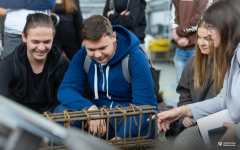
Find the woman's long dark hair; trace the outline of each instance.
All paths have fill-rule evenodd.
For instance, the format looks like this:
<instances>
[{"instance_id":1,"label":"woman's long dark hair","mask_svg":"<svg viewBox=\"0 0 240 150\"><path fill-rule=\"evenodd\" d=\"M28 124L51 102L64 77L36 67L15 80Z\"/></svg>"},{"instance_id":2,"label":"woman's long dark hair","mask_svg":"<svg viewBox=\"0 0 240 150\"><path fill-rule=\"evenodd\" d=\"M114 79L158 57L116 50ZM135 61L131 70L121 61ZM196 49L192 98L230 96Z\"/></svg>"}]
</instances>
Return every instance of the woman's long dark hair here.
<instances>
[{"instance_id":1,"label":"woman's long dark hair","mask_svg":"<svg viewBox=\"0 0 240 150\"><path fill-rule=\"evenodd\" d=\"M219 0L209 7L205 12L203 16L204 21L207 23L212 25L212 27L218 31L220 35L220 44L217 51L214 54L215 59L218 72L218 80L220 80L224 79L226 72L230 70L231 65L231 61L235 51L240 41L240 18L239 20L240 14L240 1L238 0ZM222 85L218 85L218 87L220 86Z\"/></svg>"}]
</instances>

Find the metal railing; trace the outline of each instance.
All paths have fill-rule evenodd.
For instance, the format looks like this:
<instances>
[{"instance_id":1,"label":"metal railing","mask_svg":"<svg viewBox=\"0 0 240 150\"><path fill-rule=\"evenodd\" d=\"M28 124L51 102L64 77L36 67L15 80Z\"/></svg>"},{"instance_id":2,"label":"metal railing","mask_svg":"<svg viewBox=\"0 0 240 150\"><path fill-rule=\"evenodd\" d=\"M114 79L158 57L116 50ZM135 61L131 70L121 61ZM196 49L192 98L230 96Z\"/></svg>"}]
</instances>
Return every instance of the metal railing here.
<instances>
[{"instance_id":1,"label":"metal railing","mask_svg":"<svg viewBox=\"0 0 240 150\"><path fill-rule=\"evenodd\" d=\"M150 147L157 147L157 139L158 133L157 124L157 120L155 120L155 139L149 139L151 133L153 120L151 119L152 115L157 115L156 107L147 105L141 106L136 106L131 104L130 107L124 107L120 108L117 106L111 109L100 108L99 110L94 110L88 111L84 110L80 111L69 112L68 113L66 109L63 113L49 113L45 112L44 115L50 120L57 123L63 123L65 127L70 128L71 124L75 122L79 122L82 123L82 133L86 128L89 135L91 134L89 126L91 120L96 120L103 119L107 120L106 123L106 142L114 146L124 149L146 149ZM124 135L123 139L108 140L109 132L110 119L113 119L115 123L115 138L117 135L117 118L122 118L119 124L121 124L124 120ZM148 115L150 119L149 122L147 135L141 137L141 127L144 115ZM137 127L137 122L135 116L139 116L139 120L138 137L131 137L131 131L134 125L132 127L132 118ZM127 117L129 117L129 136L130 137L126 138ZM56 149L60 147L55 147L53 145L40 149L43 150L52 149ZM100 135L99 133L98 138L101 139ZM100 122L100 129L101 127L101 120Z\"/></svg>"}]
</instances>

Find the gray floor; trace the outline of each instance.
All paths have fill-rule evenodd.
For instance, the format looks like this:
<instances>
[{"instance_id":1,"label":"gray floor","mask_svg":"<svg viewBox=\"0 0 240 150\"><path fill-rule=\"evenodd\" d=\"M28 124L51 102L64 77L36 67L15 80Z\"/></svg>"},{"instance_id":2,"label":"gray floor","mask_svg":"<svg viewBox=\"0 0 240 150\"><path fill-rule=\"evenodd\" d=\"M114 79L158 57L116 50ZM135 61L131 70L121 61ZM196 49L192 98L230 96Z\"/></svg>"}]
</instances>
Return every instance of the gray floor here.
<instances>
[{"instance_id":1,"label":"gray floor","mask_svg":"<svg viewBox=\"0 0 240 150\"><path fill-rule=\"evenodd\" d=\"M160 78L160 90L164 92L163 99L165 104L170 105L172 105L174 108L177 107L177 104L179 100L179 95L180 94L176 93L177 82L176 81L176 76L175 67L173 62L161 62L157 63L153 63L153 66L157 69L161 69Z\"/></svg>"}]
</instances>

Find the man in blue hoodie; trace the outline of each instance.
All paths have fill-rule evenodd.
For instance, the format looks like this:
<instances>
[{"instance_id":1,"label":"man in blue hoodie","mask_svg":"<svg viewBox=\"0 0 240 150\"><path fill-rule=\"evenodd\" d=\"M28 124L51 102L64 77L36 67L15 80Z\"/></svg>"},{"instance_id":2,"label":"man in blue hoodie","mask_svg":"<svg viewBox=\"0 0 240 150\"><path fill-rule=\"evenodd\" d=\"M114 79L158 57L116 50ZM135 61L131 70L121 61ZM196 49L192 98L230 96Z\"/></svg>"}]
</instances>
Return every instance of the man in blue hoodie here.
<instances>
[{"instance_id":1,"label":"man in blue hoodie","mask_svg":"<svg viewBox=\"0 0 240 150\"><path fill-rule=\"evenodd\" d=\"M139 48L140 42L138 38L131 32L125 28L119 25L112 26L108 19L103 16L98 15L94 15L83 21L81 34L84 41L85 45L73 58L68 70L58 91L58 99L62 105L58 106L55 112L59 112L65 108L72 109L79 111L83 109L88 110L98 110L98 107L114 108L116 106L129 107L131 103L137 106L144 105L157 106L157 101L153 89L153 83L147 58ZM121 67L122 60L131 53L131 58L129 64L129 68L131 76L131 84L128 83L124 77ZM99 129L100 120L92 120L90 123L90 131L94 134L92 135L100 134L104 135L106 130L105 126ZM82 96L85 86L88 81L94 94L95 100L91 101ZM148 127L147 116L142 118L141 132L141 136L147 135ZM136 127L133 119L132 118L131 137L138 137L139 121ZM124 120L117 128L117 138L124 138ZM84 69L84 62L88 56L91 62L87 73ZM129 136L129 117L127 118L126 137L127 139ZM150 138L154 138L154 122L153 124ZM140 117L135 117L138 122ZM110 129L114 127L114 125L110 125ZM122 118L118 118L118 123ZM109 135L109 139L114 138Z\"/></svg>"}]
</instances>

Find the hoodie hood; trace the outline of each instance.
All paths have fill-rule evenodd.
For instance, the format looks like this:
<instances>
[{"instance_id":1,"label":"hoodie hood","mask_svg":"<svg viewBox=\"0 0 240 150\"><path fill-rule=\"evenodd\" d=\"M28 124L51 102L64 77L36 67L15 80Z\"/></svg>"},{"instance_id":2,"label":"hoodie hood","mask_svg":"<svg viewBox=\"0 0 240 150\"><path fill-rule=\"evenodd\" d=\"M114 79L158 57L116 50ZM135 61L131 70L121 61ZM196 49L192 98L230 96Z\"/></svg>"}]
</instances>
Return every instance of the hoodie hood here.
<instances>
[{"instance_id":1,"label":"hoodie hood","mask_svg":"<svg viewBox=\"0 0 240 150\"><path fill-rule=\"evenodd\" d=\"M53 44L52 47L47 56L47 60L51 60L51 62L48 67L50 72L50 75L61 63L62 59L61 55L61 51L57 46ZM26 66L27 60L28 59L27 56L27 48L26 43L23 42L23 43L19 45L19 46L15 48L14 56L18 62L23 63L21 64L25 64L23 65ZM25 68L21 68L24 69L25 71Z\"/></svg>"},{"instance_id":2,"label":"hoodie hood","mask_svg":"<svg viewBox=\"0 0 240 150\"><path fill-rule=\"evenodd\" d=\"M119 62L128 55L133 52L139 49L140 43L139 39L130 31L120 25L114 25L113 28L113 32L116 32L117 34L117 47L114 56L109 60L105 66L110 66L115 64ZM99 65L99 63L94 60L93 61L98 67Z\"/></svg>"},{"instance_id":3,"label":"hoodie hood","mask_svg":"<svg viewBox=\"0 0 240 150\"><path fill-rule=\"evenodd\" d=\"M140 43L139 39L130 31L123 27L119 25L114 25L113 28L113 32L116 32L117 36L117 47L114 56L103 66L107 68L106 69L105 76L106 74L106 96L107 96L110 101L111 99L111 97L108 92L109 92L109 82L108 84L110 66L120 62L128 55L139 49ZM95 72L94 77L94 91L95 99L97 99L99 98L98 93L98 75L97 71L98 66L102 66L99 63L92 59L92 60L94 64L94 68ZM104 83L103 86L105 85Z\"/></svg>"}]
</instances>

